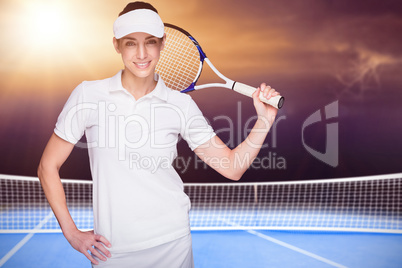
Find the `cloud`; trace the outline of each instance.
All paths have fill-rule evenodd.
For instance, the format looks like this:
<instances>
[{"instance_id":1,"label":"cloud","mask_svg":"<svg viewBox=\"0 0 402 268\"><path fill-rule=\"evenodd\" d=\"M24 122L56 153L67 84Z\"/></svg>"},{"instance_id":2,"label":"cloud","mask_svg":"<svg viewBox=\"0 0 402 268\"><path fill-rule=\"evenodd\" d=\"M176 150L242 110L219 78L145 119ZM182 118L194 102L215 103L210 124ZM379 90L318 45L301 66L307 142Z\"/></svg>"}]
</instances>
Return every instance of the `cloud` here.
<instances>
[{"instance_id":1,"label":"cloud","mask_svg":"<svg viewBox=\"0 0 402 268\"><path fill-rule=\"evenodd\" d=\"M351 59L340 68L336 74L335 72L335 77L342 86L338 91L339 95L347 94L356 97L360 97L368 91L377 90L381 90L381 73L380 69L385 66L395 66L399 67L402 62L402 57L395 57L388 54L381 53L362 48L353 50L355 57Z\"/></svg>"}]
</instances>

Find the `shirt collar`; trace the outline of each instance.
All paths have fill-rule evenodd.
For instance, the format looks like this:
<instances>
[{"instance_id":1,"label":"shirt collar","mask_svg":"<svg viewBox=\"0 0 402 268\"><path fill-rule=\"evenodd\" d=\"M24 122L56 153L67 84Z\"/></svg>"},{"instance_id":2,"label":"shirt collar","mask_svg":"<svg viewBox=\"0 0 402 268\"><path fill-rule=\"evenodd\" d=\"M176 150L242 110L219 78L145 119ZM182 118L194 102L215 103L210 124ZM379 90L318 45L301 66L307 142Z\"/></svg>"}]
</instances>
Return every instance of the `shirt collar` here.
<instances>
[{"instance_id":1,"label":"shirt collar","mask_svg":"<svg viewBox=\"0 0 402 268\"><path fill-rule=\"evenodd\" d=\"M168 94L167 90L168 90L165 84L162 79L159 75L155 73L154 78L156 82L157 80L157 84L153 91L152 91L140 99L145 98L149 98L156 97L162 100L167 101ZM116 75L111 78L109 89L110 92L123 91L129 94L131 94L122 86L122 82L121 78L122 74L122 70L120 70Z\"/></svg>"}]
</instances>

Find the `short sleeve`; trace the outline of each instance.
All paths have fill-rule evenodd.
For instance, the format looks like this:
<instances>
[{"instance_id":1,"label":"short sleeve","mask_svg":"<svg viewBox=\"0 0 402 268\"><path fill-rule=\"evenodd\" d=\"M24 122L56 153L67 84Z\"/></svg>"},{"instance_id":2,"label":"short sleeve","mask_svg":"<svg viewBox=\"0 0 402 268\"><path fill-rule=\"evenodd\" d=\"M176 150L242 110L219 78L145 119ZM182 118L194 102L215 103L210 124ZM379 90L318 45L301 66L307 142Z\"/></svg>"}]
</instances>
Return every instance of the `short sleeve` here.
<instances>
[{"instance_id":1,"label":"short sleeve","mask_svg":"<svg viewBox=\"0 0 402 268\"><path fill-rule=\"evenodd\" d=\"M56 135L65 140L73 144L75 144L81 139L84 134L86 126L87 119L89 114L89 110L84 100L83 84L80 84L71 94L58 118L54 131Z\"/></svg>"},{"instance_id":2,"label":"short sleeve","mask_svg":"<svg viewBox=\"0 0 402 268\"><path fill-rule=\"evenodd\" d=\"M186 124L182 130L181 135L188 144L191 150L195 150L199 146L203 144L209 140L216 135L214 131L207 121L198 107L194 101L190 98L189 105L186 114L185 112Z\"/></svg>"}]
</instances>

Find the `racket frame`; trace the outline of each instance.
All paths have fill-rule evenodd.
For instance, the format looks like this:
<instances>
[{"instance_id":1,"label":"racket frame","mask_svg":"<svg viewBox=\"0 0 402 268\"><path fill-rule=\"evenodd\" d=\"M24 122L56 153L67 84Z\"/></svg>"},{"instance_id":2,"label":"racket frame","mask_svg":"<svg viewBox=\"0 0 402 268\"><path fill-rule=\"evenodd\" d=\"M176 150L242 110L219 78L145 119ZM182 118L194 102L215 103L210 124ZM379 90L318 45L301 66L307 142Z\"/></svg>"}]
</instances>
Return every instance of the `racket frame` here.
<instances>
[{"instance_id":1,"label":"racket frame","mask_svg":"<svg viewBox=\"0 0 402 268\"><path fill-rule=\"evenodd\" d=\"M239 83L226 77L214 66L205 53L198 42L190 33L183 29L175 25L167 23L164 23L165 27L172 28L181 32L189 38L193 43L199 51L200 59L200 64L197 73L193 82L187 88L180 91L180 92L185 93L196 90L213 87L222 87L230 89L247 96L251 97L256 88L247 85L242 83ZM222 79L226 83L209 83L200 85L196 85L198 80L201 75L204 63L205 61L218 77ZM284 101L284 97L280 96L276 96L269 100L266 99L261 92L259 97L263 101L279 109L283 106Z\"/></svg>"}]
</instances>

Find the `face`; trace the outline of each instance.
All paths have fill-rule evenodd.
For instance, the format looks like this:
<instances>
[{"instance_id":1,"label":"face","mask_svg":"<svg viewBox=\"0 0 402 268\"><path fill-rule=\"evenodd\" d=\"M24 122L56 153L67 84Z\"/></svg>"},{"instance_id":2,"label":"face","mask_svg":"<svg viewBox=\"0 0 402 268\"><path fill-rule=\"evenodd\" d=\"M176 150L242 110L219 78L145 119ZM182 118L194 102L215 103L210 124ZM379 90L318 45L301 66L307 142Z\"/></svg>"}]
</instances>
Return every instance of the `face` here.
<instances>
[{"instance_id":1,"label":"face","mask_svg":"<svg viewBox=\"0 0 402 268\"><path fill-rule=\"evenodd\" d=\"M140 32L135 32L137 33L132 33L118 40L114 38L113 40L116 51L121 54L123 62L125 66L125 70L129 72L136 77L143 78L149 77L154 75L155 69L159 59L161 50L163 49L165 40L165 36L162 38L158 38L149 34Z\"/></svg>"}]
</instances>

